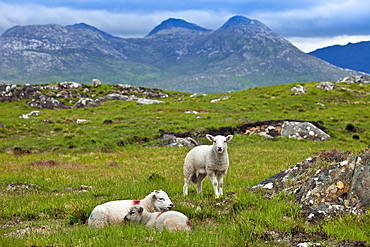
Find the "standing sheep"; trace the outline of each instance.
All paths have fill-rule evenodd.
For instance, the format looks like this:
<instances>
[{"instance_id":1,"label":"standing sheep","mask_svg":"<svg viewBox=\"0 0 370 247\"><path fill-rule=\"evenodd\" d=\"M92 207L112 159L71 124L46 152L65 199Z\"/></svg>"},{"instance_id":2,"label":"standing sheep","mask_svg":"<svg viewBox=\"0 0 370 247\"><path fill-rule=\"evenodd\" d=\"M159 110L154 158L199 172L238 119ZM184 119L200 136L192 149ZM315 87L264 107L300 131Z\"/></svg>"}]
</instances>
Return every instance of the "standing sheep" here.
<instances>
[{"instance_id":1,"label":"standing sheep","mask_svg":"<svg viewBox=\"0 0 370 247\"><path fill-rule=\"evenodd\" d=\"M128 213L125 217L125 220L135 222L139 222L149 227L155 227L159 230L166 229L171 232L181 230L188 231L192 230L192 226L190 221L187 216L186 216L180 212L176 211L159 212L151 213L146 211L142 206L137 205L131 207Z\"/></svg>"},{"instance_id":2,"label":"standing sheep","mask_svg":"<svg viewBox=\"0 0 370 247\"><path fill-rule=\"evenodd\" d=\"M184 182L183 193L185 196L188 195L188 188L191 182L196 185L198 194L202 192L202 184L204 179L207 175L209 176L214 189L214 191L216 198L223 194L223 179L228 170L229 164L229 160L227 150L227 143L234 137L231 135L225 136L218 135L214 137L208 134L206 137L209 141L213 142L213 145L204 145L198 146L189 151L185 158L184 166L185 184Z\"/></svg>"},{"instance_id":3,"label":"standing sheep","mask_svg":"<svg viewBox=\"0 0 370 247\"><path fill-rule=\"evenodd\" d=\"M97 87L101 85L102 84L100 80L98 79L93 79L92 82L93 87Z\"/></svg>"},{"instance_id":4,"label":"standing sheep","mask_svg":"<svg viewBox=\"0 0 370 247\"><path fill-rule=\"evenodd\" d=\"M131 206L136 205L140 205L144 208L149 212L162 212L167 211L172 209L173 205L167 194L161 190L156 190L147 195L143 200L120 200L107 202L103 204L96 206L91 213L88 219L88 225L98 228L102 228L107 225L111 224L114 225L122 223Z\"/></svg>"}]
</instances>

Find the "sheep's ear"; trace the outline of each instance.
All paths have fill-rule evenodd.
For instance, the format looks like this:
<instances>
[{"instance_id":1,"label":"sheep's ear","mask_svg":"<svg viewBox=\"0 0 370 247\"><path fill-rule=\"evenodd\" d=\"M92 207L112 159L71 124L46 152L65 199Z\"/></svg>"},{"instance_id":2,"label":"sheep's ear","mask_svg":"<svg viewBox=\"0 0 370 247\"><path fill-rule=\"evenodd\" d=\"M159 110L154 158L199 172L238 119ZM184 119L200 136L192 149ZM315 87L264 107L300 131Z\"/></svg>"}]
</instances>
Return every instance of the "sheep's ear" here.
<instances>
[{"instance_id":1,"label":"sheep's ear","mask_svg":"<svg viewBox=\"0 0 370 247\"><path fill-rule=\"evenodd\" d=\"M229 142L233 137L233 135L228 135L226 138L226 142Z\"/></svg>"},{"instance_id":2,"label":"sheep's ear","mask_svg":"<svg viewBox=\"0 0 370 247\"><path fill-rule=\"evenodd\" d=\"M143 212L143 207L139 207L139 208L138 212L141 213Z\"/></svg>"},{"instance_id":3,"label":"sheep's ear","mask_svg":"<svg viewBox=\"0 0 370 247\"><path fill-rule=\"evenodd\" d=\"M214 141L214 137L212 135L208 134L207 133L206 137L209 141L213 142Z\"/></svg>"}]
</instances>

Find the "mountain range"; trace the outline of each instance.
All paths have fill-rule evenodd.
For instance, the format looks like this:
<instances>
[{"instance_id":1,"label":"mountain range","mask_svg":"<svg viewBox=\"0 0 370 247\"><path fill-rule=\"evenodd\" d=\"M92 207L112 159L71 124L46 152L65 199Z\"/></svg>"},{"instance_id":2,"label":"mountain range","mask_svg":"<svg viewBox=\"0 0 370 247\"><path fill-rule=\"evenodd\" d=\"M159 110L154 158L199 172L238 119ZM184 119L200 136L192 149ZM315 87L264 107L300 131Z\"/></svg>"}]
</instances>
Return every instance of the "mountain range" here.
<instances>
[{"instance_id":1,"label":"mountain range","mask_svg":"<svg viewBox=\"0 0 370 247\"><path fill-rule=\"evenodd\" d=\"M344 46L340 45L336 45L318 49L314 51L309 53L311 55L319 58L332 64L340 67L362 72L370 74L370 41L365 41L361 42L355 43L350 43Z\"/></svg>"},{"instance_id":2,"label":"mountain range","mask_svg":"<svg viewBox=\"0 0 370 247\"><path fill-rule=\"evenodd\" d=\"M247 88L296 82L336 80L350 74L346 71L301 51L279 35L275 33L262 23L242 16L234 16L217 30L210 30L180 19L169 18L154 28L146 37L125 39L113 36L89 25L83 23L67 26L54 24L22 26L14 26L0 36L0 82L21 84L26 83L36 84L57 81L74 81L82 83L89 83L96 77L106 84L125 84L176 91L204 93L212 93L241 90Z\"/></svg>"}]
</instances>

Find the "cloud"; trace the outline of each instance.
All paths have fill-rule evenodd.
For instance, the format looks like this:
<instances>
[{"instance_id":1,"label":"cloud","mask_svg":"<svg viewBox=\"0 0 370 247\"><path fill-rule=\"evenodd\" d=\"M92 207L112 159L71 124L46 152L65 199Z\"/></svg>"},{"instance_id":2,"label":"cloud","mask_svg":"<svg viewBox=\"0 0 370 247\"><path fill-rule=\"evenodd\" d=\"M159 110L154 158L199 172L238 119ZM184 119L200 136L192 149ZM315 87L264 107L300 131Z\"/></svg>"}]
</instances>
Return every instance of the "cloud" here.
<instances>
[{"instance_id":1,"label":"cloud","mask_svg":"<svg viewBox=\"0 0 370 247\"><path fill-rule=\"evenodd\" d=\"M364 35L370 33L370 15L368 14L370 11L370 4L365 4L359 0L343 0L331 1L327 0L325 1L315 2L311 5L304 8L301 7L289 9L282 11L258 11L251 13L255 19L257 19L265 24L275 31L284 36L293 36L312 37L324 36L355 35Z\"/></svg>"},{"instance_id":2,"label":"cloud","mask_svg":"<svg viewBox=\"0 0 370 247\"><path fill-rule=\"evenodd\" d=\"M316 49L334 45L334 44L341 45L346 45L349 43L357 43L362 41L366 41L370 40L370 35L358 35L354 36L344 35L340 35L342 36L328 37L289 37L286 39L290 41L290 42L301 50L307 53L316 50Z\"/></svg>"},{"instance_id":3,"label":"cloud","mask_svg":"<svg viewBox=\"0 0 370 247\"><path fill-rule=\"evenodd\" d=\"M63 25L68 25L83 22L96 27L110 34L122 37L142 37L148 34L154 27L170 17L183 19L209 29L218 29L232 14L225 12L218 12L198 10L170 11L155 11L150 13L132 12L119 13L117 12L110 12L106 10L88 10L72 9L68 7L47 7L39 5L30 5L28 4L16 5L0 3L0 31L1 33L10 28L17 25L26 25L47 24L51 23Z\"/></svg>"}]
</instances>

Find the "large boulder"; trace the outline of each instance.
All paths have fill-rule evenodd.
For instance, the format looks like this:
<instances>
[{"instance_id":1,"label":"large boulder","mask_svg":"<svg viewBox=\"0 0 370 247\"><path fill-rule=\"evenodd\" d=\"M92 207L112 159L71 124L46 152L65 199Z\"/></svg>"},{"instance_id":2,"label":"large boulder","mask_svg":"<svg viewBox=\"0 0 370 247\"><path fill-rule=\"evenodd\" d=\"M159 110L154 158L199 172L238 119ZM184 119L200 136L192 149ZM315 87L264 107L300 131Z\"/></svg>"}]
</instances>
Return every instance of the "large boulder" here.
<instances>
[{"instance_id":1,"label":"large boulder","mask_svg":"<svg viewBox=\"0 0 370 247\"><path fill-rule=\"evenodd\" d=\"M302 208L310 221L323 218L328 215L332 215L349 212L358 214L366 211L370 206L370 150L365 151L364 153L358 156L350 156L349 152L344 152L334 149L329 151L323 151L318 155L307 159L286 170L272 176L252 187L251 190L260 190L265 191L268 195L273 196L282 191L289 193L294 194L297 202L302 205Z\"/></svg>"},{"instance_id":2,"label":"large boulder","mask_svg":"<svg viewBox=\"0 0 370 247\"><path fill-rule=\"evenodd\" d=\"M289 90L292 92L294 92L293 96L294 95L301 95L306 93L307 91L307 89L301 85L297 85Z\"/></svg>"},{"instance_id":3,"label":"large boulder","mask_svg":"<svg viewBox=\"0 0 370 247\"><path fill-rule=\"evenodd\" d=\"M325 141L327 140L331 137L323 131L312 124L313 123L307 122L303 122L287 121L283 123L281 130L281 136L284 136L292 138L301 139L307 139L315 141Z\"/></svg>"}]
</instances>

